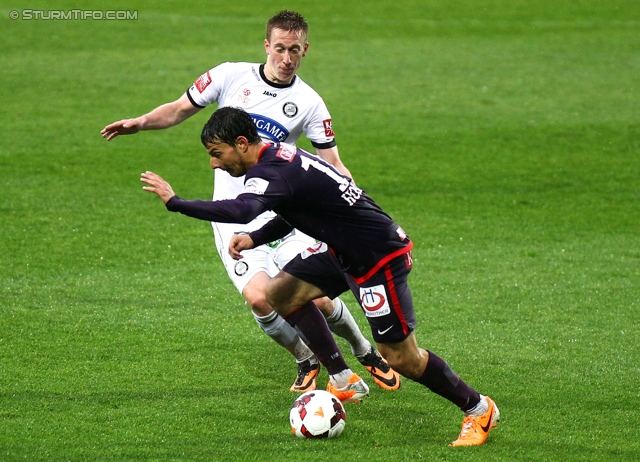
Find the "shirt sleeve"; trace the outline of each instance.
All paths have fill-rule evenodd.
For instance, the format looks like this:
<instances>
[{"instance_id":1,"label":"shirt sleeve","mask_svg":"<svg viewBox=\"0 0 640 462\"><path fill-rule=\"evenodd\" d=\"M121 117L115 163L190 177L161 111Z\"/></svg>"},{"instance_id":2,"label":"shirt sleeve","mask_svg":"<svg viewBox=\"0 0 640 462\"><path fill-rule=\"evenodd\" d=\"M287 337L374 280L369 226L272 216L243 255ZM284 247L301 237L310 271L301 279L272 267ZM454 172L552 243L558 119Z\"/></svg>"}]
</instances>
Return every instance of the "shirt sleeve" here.
<instances>
[{"instance_id":1,"label":"shirt sleeve","mask_svg":"<svg viewBox=\"0 0 640 462\"><path fill-rule=\"evenodd\" d=\"M316 105L303 125L303 131L305 135L310 141L314 148L323 149L327 149L336 146L335 135L332 125L332 118L322 98L317 94L317 101Z\"/></svg>"},{"instance_id":2,"label":"shirt sleeve","mask_svg":"<svg viewBox=\"0 0 640 462\"><path fill-rule=\"evenodd\" d=\"M259 229L248 234L253 241L255 246L257 246L271 242L272 242L285 236L292 232L294 228L288 223L279 215L268 222Z\"/></svg>"},{"instance_id":3,"label":"shirt sleeve","mask_svg":"<svg viewBox=\"0 0 640 462\"><path fill-rule=\"evenodd\" d=\"M291 173L287 173L282 167L276 168L272 165L266 165L259 163L247 171L243 188L238 195L238 198L251 198L262 203L265 210L274 210L286 204L291 198L292 192L287 179Z\"/></svg>"},{"instance_id":4,"label":"shirt sleeve","mask_svg":"<svg viewBox=\"0 0 640 462\"><path fill-rule=\"evenodd\" d=\"M178 212L191 217L203 220L224 223L236 223L245 224L251 221L260 214L267 210L263 202L251 196L229 200L210 201L194 200L184 200L175 195L166 204L166 208L172 212Z\"/></svg>"},{"instance_id":5,"label":"shirt sleeve","mask_svg":"<svg viewBox=\"0 0 640 462\"><path fill-rule=\"evenodd\" d=\"M189 99L195 107L203 108L218 101L223 90L229 63L223 63L211 69L200 76L186 92Z\"/></svg>"}]
</instances>

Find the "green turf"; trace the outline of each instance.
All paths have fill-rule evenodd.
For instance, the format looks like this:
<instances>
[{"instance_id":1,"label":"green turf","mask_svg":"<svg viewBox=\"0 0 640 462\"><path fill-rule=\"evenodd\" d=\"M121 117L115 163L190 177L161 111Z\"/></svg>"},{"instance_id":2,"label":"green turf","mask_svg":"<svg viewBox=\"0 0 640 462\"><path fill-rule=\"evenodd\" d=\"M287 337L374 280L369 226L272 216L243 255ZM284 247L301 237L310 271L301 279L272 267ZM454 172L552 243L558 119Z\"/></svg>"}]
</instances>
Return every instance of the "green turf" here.
<instances>
[{"instance_id":1,"label":"green turf","mask_svg":"<svg viewBox=\"0 0 640 462\"><path fill-rule=\"evenodd\" d=\"M637 1L407 1L287 3L115 2L108 9L138 11L137 21L79 21L10 20L10 11L27 8L4 1L0 4L0 179L4 195L0 207L0 460L283 460L338 460L637 461L640 457L636 426L639 419L640 333L640 9ZM136 116L179 96L201 72L222 61L263 60L264 20L283 7L299 9L311 23L311 47L299 74L323 95L331 111L342 157L359 184L399 221L415 241L415 268L411 280L419 322L418 341L443 356L466 381L498 401L504 420L484 447L454 450L446 446L459 432L460 413L449 403L406 380L400 392L390 393L374 388L366 404L347 407L347 428L336 441L300 441L291 435L286 417L294 396L287 390L296 372L289 356L261 333L222 269L213 245L209 224L167 213L158 199L140 190L139 173L150 168L166 177L182 197L209 197L212 178L198 135L210 109L172 129L104 142L98 134L103 125L123 117ZM107 9L101 2L33 1L30 10ZM366 322L349 295L344 296L366 333Z\"/></svg>"}]
</instances>

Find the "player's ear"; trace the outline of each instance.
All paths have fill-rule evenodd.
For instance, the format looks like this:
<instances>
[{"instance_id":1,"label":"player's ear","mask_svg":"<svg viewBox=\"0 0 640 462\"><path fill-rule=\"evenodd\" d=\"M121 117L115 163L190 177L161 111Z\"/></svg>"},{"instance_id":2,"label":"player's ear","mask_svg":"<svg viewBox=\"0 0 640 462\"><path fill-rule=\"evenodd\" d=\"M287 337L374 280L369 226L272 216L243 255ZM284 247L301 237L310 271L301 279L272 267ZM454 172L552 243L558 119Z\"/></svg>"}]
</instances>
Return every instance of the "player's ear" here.
<instances>
[{"instance_id":1,"label":"player's ear","mask_svg":"<svg viewBox=\"0 0 640 462\"><path fill-rule=\"evenodd\" d=\"M238 136L236 139L236 146L241 150L239 151L245 152L247 151L249 146L249 142L247 138L243 136Z\"/></svg>"},{"instance_id":2,"label":"player's ear","mask_svg":"<svg viewBox=\"0 0 640 462\"><path fill-rule=\"evenodd\" d=\"M302 57L306 56L309 46L309 43L307 42L306 41L303 49L302 56Z\"/></svg>"},{"instance_id":3,"label":"player's ear","mask_svg":"<svg viewBox=\"0 0 640 462\"><path fill-rule=\"evenodd\" d=\"M269 53L269 46L270 48L269 40L267 39L265 39L264 42L265 51L268 56Z\"/></svg>"}]
</instances>

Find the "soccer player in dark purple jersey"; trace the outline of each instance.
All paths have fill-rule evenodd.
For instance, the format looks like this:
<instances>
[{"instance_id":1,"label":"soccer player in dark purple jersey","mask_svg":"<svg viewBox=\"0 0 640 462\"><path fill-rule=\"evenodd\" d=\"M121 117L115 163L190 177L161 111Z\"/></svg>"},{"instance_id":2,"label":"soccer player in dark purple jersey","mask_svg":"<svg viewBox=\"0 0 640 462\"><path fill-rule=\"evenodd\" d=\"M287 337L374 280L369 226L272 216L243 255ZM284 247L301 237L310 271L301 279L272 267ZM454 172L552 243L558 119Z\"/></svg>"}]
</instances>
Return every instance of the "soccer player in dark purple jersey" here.
<instances>
[{"instance_id":1,"label":"soccer player in dark purple jersey","mask_svg":"<svg viewBox=\"0 0 640 462\"><path fill-rule=\"evenodd\" d=\"M349 369L329 330L325 319L312 301L323 296L334 297L350 289L359 302L368 321L379 350L391 367L406 377L423 385L458 406L465 414L461 433L451 446L467 446L483 444L492 428L499 422L499 410L491 398L481 395L461 379L441 357L418 346L414 331L416 324L411 294L406 280L412 267L412 243L407 234L364 192L356 186L352 179L341 174L329 164L302 150L286 144L262 142L250 117L241 109L226 107L215 112L202 131L202 141L210 156L211 168L224 170L233 176L245 176L245 187L236 199L217 201L187 201L179 198L165 180L151 172L142 173L141 181L148 185L143 188L158 195L169 210L208 221L246 223L267 209L276 212L278 216L259 230L232 238L229 251L233 258L241 260L243 251L285 235L295 227L320 241L293 259L267 285L267 299L276 311L301 332L306 342L331 375L327 389L345 402L360 400L368 393L360 378Z\"/></svg>"}]
</instances>

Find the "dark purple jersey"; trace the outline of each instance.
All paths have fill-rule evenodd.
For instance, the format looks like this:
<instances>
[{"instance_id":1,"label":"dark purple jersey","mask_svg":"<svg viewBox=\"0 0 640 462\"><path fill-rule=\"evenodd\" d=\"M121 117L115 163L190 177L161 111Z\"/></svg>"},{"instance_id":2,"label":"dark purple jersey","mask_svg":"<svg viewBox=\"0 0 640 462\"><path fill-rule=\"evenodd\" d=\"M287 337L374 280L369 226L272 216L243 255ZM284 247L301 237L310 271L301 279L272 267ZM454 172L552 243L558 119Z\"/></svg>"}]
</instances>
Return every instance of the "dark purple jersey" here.
<instances>
[{"instance_id":1,"label":"dark purple jersey","mask_svg":"<svg viewBox=\"0 0 640 462\"><path fill-rule=\"evenodd\" d=\"M327 244L332 250L346 271L357 279L365 279L382 265L390 260L411 250L412 244L402 229L365 193L349 178L341 174L327 162L296 147L285 144L270 144L263 149L257 163L246 172L244 189L236 199L212 202L198 201L184 201L174 196L167 204L167 209L198 218L212 221L246 223L268 209L274 211L280 216L251 235L257 246L283 236L295 228Z\"/></svg>"}]
</instances>

